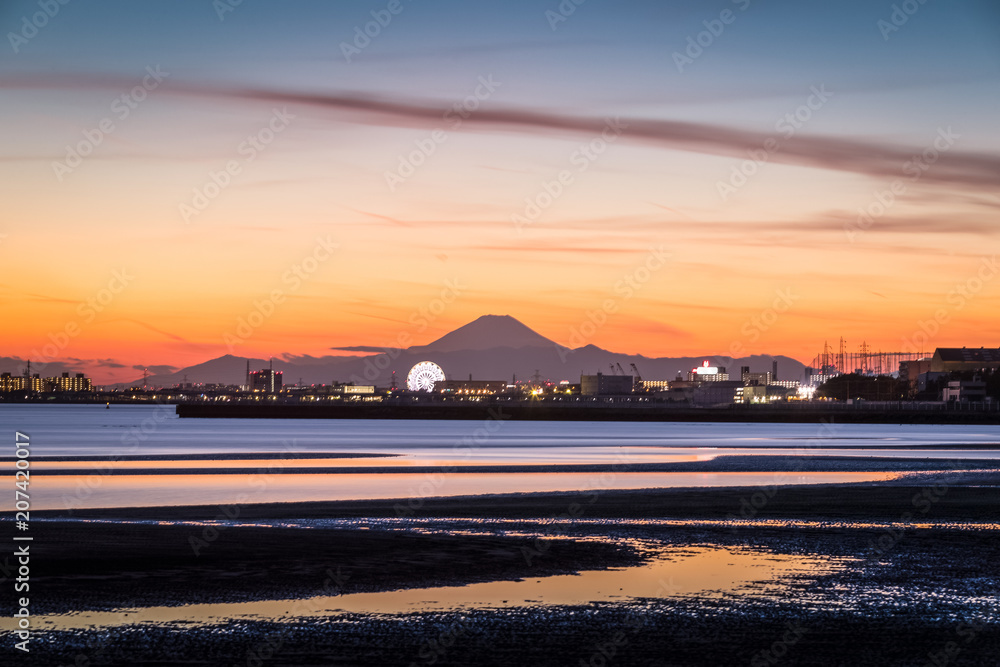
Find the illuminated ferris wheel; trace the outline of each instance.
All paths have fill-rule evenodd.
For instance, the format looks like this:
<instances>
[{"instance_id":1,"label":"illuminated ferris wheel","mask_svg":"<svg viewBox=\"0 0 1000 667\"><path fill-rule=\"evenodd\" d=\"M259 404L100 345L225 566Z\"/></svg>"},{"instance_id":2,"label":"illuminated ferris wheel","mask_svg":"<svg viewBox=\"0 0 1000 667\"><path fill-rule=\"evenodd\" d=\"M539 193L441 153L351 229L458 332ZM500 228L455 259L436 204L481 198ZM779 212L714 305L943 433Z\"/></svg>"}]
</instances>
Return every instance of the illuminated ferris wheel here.
<instances>
[{"instance_id":1,"label":"illuminated ferris wheel","mask_svg":"<svg viewBox=\"0 0 1000 667\"><path fill-rule=\"evenodd\" d=\"M407 376L407 388L411 391L416 391L431 392L434 388L435 382L444 381L445 377L442 368L433 362L425 361L416 364L412 367Z\"/></svg>"}]
</instances>

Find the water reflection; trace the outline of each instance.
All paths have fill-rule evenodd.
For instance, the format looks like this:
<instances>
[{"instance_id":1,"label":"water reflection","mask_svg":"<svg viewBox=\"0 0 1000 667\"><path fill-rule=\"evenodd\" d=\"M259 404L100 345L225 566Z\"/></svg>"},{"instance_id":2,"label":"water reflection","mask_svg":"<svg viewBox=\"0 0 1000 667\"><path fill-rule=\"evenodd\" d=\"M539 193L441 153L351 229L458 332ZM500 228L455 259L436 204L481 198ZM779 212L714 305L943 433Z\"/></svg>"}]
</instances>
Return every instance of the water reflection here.
<instances>
[{"instance_id":1,"label":"water reflection","mask_svg":"<svg viewBox=\"0 0 1000 667\"><path fill-rule=\"evenodd\" d=\"M321 420L177 419L172 406L115 406L109 411L102 405L59 405L3 404L0 411L4 421L32 434L32 438L45 443L44 455L184 454L218 452L352 452L427 453L440 458L454 458L453 448L472 438L483 425L478 421L400 420ZM506 421L498 432L492 434L479 452L487 457L494 448L507 448L525 458L566 447L576 461L584 448L651 447L800 447L807 450L853 446L873 448L950 445L997 445L1000 441L1000 425L836 424L820 429L818 424L726 423L531 422ZM139 441L138 451L130 445Z\"/></svg>"},{"instance_id":2,"label":"water reflection","mask_svg":"<svg viewBox=\"0 0 1000 667\"><path fill-rule=\"evenodd\" d=\"M953 459L1000 459L1000 449L986 449L879 447L759 447L707 446L694 447L624 446L617 447L583 446L572 448L541 445L535 449L519 447L484 447L459 458L450 447L427 447L417 451L402 449L396 452L346 454L320 458L315 453L304 457L289 452L281 458L252 458L252 454L234 458L232 454L216 453L217 458L184 458L132 460L107 456L94 456L92 460L62 460L58 457L36 458L31 465L37 470L124 471L139 469L245 469L249 471L301 468L402 468L420 466L447 468L455 467L521 465L535 466L581 464L638 464L710 461L720 457L751 456L801 457L830 456L853 458L908 458L941 460L943 465Z\"/></svg>"},{"instance_id":3,"label":"water reflection","mask_svg":"<svg viewBox=\"0 0 1000 667\"><path fill-rule=\"evenodd\" d=\"M126 609L110 612L80 612L34 618L34 627L39 630L67 630L100 628L143 623L201 625L213 625L236 619L262 619L281 622L349 613L386 614L473 609L499 609L530 606L581 605L648 598L691 597L720 597L726 595L773 595L784 591L792 580L801 577L812 579L833 572L838 566L838 562L813 556L790 555L739 548L700 546L660 551L650 562L641 566L528 579L371 593L356 593L333 597L315 597L302 600L283 600ZM11 619L2 619L0 630L12 631Z\"/></svg>"},{"instance_id":4,"label":"water reflection","mask_svg":"<svg viewBox=\"0 0 1000 667\"><path fill-rule=\"evenodd\" d=\"M250 474L170 475L73 475L32 477L32 508L37 510L66 508L139 507L212 504L325 501L541 492L592 492L596 490L688 487L724 487L775 484L775 472L665 473L608 472L604 473L457 473L437 474L395 473L373 474L271 474L259 471ZM852 483L895 479L899 473L871 472L804 472L800 473L781 473L781 484ZM12 511L12 496L1 506Z\"/></svg>"}]
</instances>

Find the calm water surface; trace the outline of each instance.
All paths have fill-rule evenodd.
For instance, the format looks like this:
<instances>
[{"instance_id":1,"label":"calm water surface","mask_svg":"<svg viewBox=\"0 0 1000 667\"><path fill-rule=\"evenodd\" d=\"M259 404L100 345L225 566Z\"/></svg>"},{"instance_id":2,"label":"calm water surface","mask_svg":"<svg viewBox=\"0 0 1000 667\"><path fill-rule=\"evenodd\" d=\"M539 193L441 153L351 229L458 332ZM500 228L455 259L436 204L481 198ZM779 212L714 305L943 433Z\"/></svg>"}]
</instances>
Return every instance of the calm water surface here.
<instances>
[{"instance_id":1,"label":"calm water surface","mask_svg":"<svg viewBox=\"0 0 1000 667\"><path fill-rule=\"evenodd\" d=\"M594 463L646 463L704 460L731 454L771 455L912 456L922 458L997 458L998 451L960 448L1000 443L1000 426L914 425L564 422L178 419L172 406L36 405L0 405L0 425L12 436L15 430L30 434L32 457L32 505L33 509L419 497L489 493L695 486L730 486L774 483L774 473L610 473L478 474L455 472L407 474L406 466L438 466ZM275 475L272 468L311 465L400 468L399 474L305 475ZM247 474L108 476L102 469L209 467L246 468ZM886 473L803 473L783 475L782 483L825 483L889 479ZM285 460L191 461L187 457L210 454L226 456L279 452ZM388 454L392 458L358 458L296 459L300 454ZM88 456L100 459L96 462L56 463L43 461L44 457ZM79 467L81 475L45 477L45 469ZM143 455L170 456L170 461L124 461L119 458ZM12 510L13 501L6 498L0 508Z\"/></svg>"}]
</instances>

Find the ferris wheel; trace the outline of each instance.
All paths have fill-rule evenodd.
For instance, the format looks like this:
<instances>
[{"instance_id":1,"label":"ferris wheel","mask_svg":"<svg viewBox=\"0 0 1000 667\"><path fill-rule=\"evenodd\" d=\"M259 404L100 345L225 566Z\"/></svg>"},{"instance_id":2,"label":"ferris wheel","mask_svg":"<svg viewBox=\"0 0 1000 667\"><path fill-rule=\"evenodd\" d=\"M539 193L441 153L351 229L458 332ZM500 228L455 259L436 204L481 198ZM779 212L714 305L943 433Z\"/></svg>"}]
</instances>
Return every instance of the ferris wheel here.
<instances>
[{"instance_id":1,"label":"ferris wheel","mask_svg":"<svg viewBox=\"0 0 1000 667\"><path fill-rule=\"evenodd\" d=\"M425 361L418 363L412 367L407 376L407 388L411 391L418 391L429 392L433 391L435 383L446 380L442 368L433 362Z\"/></svg>"}]
</instances>

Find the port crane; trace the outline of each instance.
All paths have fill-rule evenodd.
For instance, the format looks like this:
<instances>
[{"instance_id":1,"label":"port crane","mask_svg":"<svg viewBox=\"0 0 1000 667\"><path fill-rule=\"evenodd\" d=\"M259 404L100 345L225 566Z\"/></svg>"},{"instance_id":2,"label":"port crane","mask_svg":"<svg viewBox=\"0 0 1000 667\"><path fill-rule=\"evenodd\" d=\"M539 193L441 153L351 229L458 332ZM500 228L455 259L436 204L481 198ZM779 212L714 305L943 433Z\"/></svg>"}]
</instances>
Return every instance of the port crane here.
<instances>
[{"instance_id":1,"label":"port crane","mask_svg":"<svg viewBox=\"0 0 1000 667\"><path fill-rule=\"evenodd\" d=\"M642 388L642 379L638 369L635 363L630 363L630 367L634 373L634 388L638 390Z\"/></svg>"}]
</instances>

